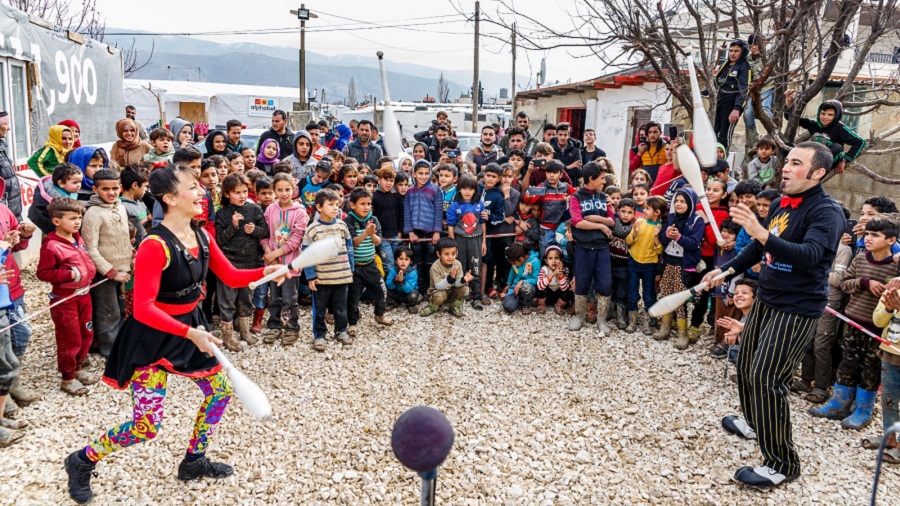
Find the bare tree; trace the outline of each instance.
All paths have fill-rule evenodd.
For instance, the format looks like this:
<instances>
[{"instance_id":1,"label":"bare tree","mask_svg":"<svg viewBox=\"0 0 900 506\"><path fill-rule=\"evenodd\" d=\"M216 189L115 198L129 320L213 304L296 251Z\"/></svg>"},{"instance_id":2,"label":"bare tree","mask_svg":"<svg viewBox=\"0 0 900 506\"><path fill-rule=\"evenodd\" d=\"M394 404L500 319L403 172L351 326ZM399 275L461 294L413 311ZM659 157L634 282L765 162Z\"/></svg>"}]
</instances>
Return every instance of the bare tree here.
<instances>
[{"instance_id":1,"label":"bare tree","mask_svg":"<svg viewBox=\"0 0 900 506\"><path fill-rule=\"evenodd\" d=\"M798 135L799 120L806 106L820 95L830 82L842 82L832 97L843 102L845 117L883 111L887 108L900 106L900 81L896 65L884 65L891 71L877 75L869 58L870 52L879 41L896 40L900 34L900 13L897 0L659 0L654 5L642 0L571 0L568 9L571 26L549 26L539 15L531 16L514 7L512 0L498 0L495 13L482 13L482 21L503 27L504 34L515 24L519 46L527 50L566 49L572 56L597 59L609 69L639 68L648 71L664 85L676 104L691 111L692 97L686 70L686 61L692 49L696 51L701 86L710 92L710 118L715 116L716 86L712 85L723 60L728 41L760 33L766 41L761 50L763 64L761 73L747 90L755 117L781 148L786 149L804 136ZM879 132L860 133L869 140L866 148L871 155L900 151L900 147L873 149L900 130L900 125ZM760 92L764 84L774 84L773 116L768 118L761 107ZM843 52L852 51L851 66L839 76L833 74ZM896 184L900 182L882 177L857 162L851 167L880 182ZM784 115L785 93L789 88L796 90L795 106ZM866 20L867 33L850 35L860 17Z\"/></svg>"},{"instance_id":2,"label":"bare tree","mask_svg":"<svg viewBox=\"0 0 900 506\"><path fill-rule=\"evenodd\" d=\"M97 8L97 0L68 1L64 0L4 0L11 6L29 14L36 16L64 29L75 32L100 42L105 42L105 32L106 24L105 19ZM155 42L151 47L150 53L142 62L135 49L135 42L133 38L131 44L127 49L119 48L117 44L111 44L123 52L123 63L124 73L126 77L138 71L146 66L152 58L155 47Z\"/></svg>"},{"instance_id":3,"label":"bare tree","mask_svg":"<svg viewBox=\"0 0 900 506\"><path fill-rule=\"evenodd\" d=\"M437 99L439 103L445 103L449 102L450 88L450 84L445 78L443 72L441 72L438 83L437 95Z\"/></svg>"},{"instance_id":4,"label":"bare tree","mask_svg":"<svg viewBox=\"0 0 900 506\"><path fill-rule=\"evenodd\" d=\"M355 82L355 78L351 77L348 88L348 105L351 107L355 107L357 104L357 92Z\"/></svg>"}]
</instances>

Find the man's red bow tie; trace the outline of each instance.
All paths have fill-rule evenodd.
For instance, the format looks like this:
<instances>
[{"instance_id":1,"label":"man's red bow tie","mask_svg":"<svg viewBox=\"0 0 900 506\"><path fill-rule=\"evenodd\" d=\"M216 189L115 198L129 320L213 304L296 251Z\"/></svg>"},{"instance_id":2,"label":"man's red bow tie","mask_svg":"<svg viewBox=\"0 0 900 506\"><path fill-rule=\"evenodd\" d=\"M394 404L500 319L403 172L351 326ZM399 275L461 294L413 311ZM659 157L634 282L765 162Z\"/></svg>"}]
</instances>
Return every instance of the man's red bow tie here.
<instances>
[{"instance_id":1,"label":"man's red bow tie","mask_svg":"<svg viewBox=\"0 0 900 506\"><path fill-rule=\"evenodd\" d=\"M802 202L804 197L796 197L784 196L782 198L781 196L780 207L785 208L789 206L793 209L797 209Z\"/></svg>"}]
</instances>

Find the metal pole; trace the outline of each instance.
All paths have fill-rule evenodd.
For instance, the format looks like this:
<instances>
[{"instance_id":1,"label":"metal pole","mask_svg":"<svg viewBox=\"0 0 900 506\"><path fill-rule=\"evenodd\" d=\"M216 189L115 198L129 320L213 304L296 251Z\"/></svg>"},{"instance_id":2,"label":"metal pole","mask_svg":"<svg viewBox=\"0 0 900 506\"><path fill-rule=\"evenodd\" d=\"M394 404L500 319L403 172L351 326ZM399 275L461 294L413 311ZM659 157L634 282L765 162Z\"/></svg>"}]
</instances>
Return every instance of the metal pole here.
<instances>
[{"instance_id":1,"label":"metal pole","mask_svg":"<svg viewBox=\"0 0 900 506\"><path fill-rule=\"evenodd\" d=\"M301 19L300 24L301 28L300 33L299 73L300 103L301 111L307 111L305 80L305 20ZM300 9L305 9L305 4L301 4Z\"/></svg>"},{"instance_id":2,"label":"metal pole","mask_svg":"<svg viewBox=\"0 0 900 506\"><path fill-rule=\"evenodd\" d=\"M421 506L434 506L435 504L437 469L424 473L420 473L420 477L422 478L421 501Z\"/></svg>"},{"instance_id":3,"label":"metal pole","mask_svg":"<svg viewBox=\"0 0 900 506\"><path fill-rule=\"evenodd\" d=\"M472 132L477 134L478 117L479 83L479 40L480 18L480 1L475 1L475 16L474 59L474 72L472 102Z\"/></svg>"},{"instance_id":4,"label":"metal pole","mask_svg":"<svg viewBox=\"0 0 900 506\"><path fill-rule=\"evenodd\" d=\"M517 111L517 104L515 99L516 79L516 52L517 48L516 43L516 24L513 22L511 37L512 59L512 86L510 91L511 105L511 121L515 122Z\"/></svg>"}]
</instances>

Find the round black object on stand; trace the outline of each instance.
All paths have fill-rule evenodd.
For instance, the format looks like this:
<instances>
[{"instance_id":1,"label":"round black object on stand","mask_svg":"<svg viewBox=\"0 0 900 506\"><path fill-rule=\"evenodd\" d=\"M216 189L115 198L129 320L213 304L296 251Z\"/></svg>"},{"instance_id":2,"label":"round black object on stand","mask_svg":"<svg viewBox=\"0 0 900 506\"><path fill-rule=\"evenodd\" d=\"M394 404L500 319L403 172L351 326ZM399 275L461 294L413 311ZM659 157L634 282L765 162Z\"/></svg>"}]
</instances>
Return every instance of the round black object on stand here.
<instances>
[{"instance_id":1,"label":"round black object on stand","mask_svg":"<svg viewBox=\"0 0 900 506\"><path fill-rule=\"evenodd\" d=\"M451 424L445 415L436 409L426 406L418 406L408 410L397 419L392 431L391 442L394 454L403 465L417 472L423 480L421 505L426 506L434 506L436 485L437 468L446 458L452 447L455 436Z\"/></svg>"}]
</instances>

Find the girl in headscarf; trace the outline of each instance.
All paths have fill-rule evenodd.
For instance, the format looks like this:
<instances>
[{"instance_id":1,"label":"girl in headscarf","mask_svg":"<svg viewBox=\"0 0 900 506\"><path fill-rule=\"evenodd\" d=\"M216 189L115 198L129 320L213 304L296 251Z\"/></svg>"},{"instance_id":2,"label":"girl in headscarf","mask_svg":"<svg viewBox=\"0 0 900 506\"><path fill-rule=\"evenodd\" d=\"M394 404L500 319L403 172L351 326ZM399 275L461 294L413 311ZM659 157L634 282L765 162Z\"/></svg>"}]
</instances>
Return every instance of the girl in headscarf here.
<instances>
[{"instance_id":1,"label":"girl in headscarf","mask_svg":"<svg viewBox=\"0 0 900 506\"><path fill-rule=\"evenodd\" d=\"M404 153L399 156L395 162L395 168L398 173L402 172L408 175L412 175L412 169L414 162L413 158L407 153Z\"/></svg>"},{"instance_id":2,"label":"girl in headscarf","mask_svg":"<svg viewBox=\"0 0 900 506\"><path fill-rule=\"evenodd\" d=\"M699 198L691 188L683 187L676 192L672 205L673 211L669 215L665 224L660 228L659 240L664 249L663 260L665 265L660 284L660 298L687 289L686 286L693 286L700 282L700 275L697 271L697 266L701 259L701 245L706 225L704 218L695 212ZM687 312L686 303L676 308L678 339L675 344L676 348L685 349L689 342L687 332ZM654 335L654 339L661 340L668 339L672 328L673 312L662 317L662 322L659 332Z\"/></svg>"},{"instance_id":3,"label":"girl in headscarf","mask_svg":"<svg viewBox=\"0 0 900 506\"><path fill-rule=\"evenodd\" d=\"M39 178L49 176L57 165L65 161L65 157L74 147L75 138L72 131L69 127L58 125L50 127L45 145L30 157L27 164Z\"/></svg>"},{"instance_id":4,"label":"girl in headscarf","mask_svg":"<svg viewBox=\"0 0 900 506\"><path fill-rule=\"evenodd\" d=\"M278 141L270 138L263 141L260 150L257 160L256 168L263 171L268 175L273 175L274 165L280 161L280 147Z\"/></svg>"},{"instance_id":5,"label":"girl in headscarf","mask_svg":"<svg viewBox=\"0 0 900 506\"><path fill-rule=\"evenodd\" d=\"M80 139L80 127L76 121L70 119L66 119L58 123L58 125L64 126L69 128L72 132L74 137L74 144L73 149L76 149L82 146Z\"/></svg>"},{"instance_id":6,"label":"girl in headscarf","mask_svg":"<svg viewBox=\"0 0 900 506\"><path fill-rule=\"evenodd\" d=\"M213 130L206 138L204 142L205 143L206 151L204 158L210 157L214 155L225 156L227 155L227 137L225 133L218 130Z\"/></svg>"},{"instance_id":7,"label":"girl in headscarf","mask_svg":"<svg viewBox=\"0 0 900 506\"><path fill-rule=\"evenodd\" d=\"M335 129L337 133L334 144L335 145L331 148L339 151L343 151L344 147L349 143L352 135L352 132L349 126L342 124L338 124Z\"/></svg>"},{"instance_id":8,"label":"girl in headscarf","mask_svg":"<svg viewBox=\"0 0 900 506\"><path fill-rule=\"evenodd\" d=\"M174 136L174 140L173 145L175 149L187 148L193 146L193 125L190 123L180 118L176 118L170 121L170 130Z\"/></svg>"},{"instance_id":9,"label":"girl in headscarf","mask_svg":"<svg viewBox=\"0 0 900 506\"><path fill-rule=\"evenodd\" d=\"M116 124L116 132L119 139L115 143L113 150L113 160L118 164L119 170L127 165L139 163L143 160L143 158L152 148L149 144L140 140L137 124L132 119L120 119Z\"/></svg>"}]
</instances>

